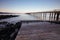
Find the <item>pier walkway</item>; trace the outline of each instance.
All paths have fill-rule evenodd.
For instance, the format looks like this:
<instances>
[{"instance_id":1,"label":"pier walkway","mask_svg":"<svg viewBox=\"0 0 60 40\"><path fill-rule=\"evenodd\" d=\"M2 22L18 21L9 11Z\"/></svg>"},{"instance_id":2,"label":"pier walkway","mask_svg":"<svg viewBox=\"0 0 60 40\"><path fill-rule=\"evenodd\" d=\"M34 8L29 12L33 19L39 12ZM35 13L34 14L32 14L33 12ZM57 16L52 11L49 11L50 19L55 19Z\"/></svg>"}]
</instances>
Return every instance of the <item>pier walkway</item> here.
<instances>
[{"instance_id":1,"label":"pier walkway","mask_svg":"<svg viewBox=\"0 0 60 40\"><path fill-rule=\"evenodd\" d=\"M60 40L60 24L58 24L52 23L52 24L49 22L35 22L31 23L22 23L22 25L20 29L16 38L16 40Z\"/></svg>"}]
</instances>

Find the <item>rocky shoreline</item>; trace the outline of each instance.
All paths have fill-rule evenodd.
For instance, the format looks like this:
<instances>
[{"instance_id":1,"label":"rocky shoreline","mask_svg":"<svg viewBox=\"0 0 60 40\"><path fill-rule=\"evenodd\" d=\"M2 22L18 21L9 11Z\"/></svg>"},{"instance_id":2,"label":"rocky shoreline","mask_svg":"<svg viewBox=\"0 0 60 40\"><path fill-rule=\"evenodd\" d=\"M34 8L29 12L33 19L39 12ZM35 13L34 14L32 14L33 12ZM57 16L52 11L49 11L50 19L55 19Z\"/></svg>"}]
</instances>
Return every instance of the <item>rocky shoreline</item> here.
<instances>
[{"instance_id":1,"label":"rocky shoreline","mask_svg":"<svg viewBox=\"0 0 60 40\"><path fill-rule=\"evenodd\" d=\"M17 17L19 15L0 15L0 19L10 18L13 17Z\"/></svg>"}]
</instances>

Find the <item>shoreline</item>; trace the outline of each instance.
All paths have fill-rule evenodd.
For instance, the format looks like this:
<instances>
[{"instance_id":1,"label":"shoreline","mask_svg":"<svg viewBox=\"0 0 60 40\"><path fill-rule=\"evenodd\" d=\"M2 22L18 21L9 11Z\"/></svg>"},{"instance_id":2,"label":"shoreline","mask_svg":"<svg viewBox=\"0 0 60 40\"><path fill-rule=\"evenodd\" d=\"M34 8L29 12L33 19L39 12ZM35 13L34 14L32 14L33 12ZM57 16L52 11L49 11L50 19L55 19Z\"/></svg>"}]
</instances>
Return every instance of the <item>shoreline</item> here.
<instances>
[{"instance_id":1,"label":"shoreline","mask_svg":"<svg viewBox=\"0 0 60 40\"><path fill-rule=\"evenodd\" d=\"M0 21L2 19L14 17L17 17L19 15L0 15Z\"/></svg>"}]
</instances>

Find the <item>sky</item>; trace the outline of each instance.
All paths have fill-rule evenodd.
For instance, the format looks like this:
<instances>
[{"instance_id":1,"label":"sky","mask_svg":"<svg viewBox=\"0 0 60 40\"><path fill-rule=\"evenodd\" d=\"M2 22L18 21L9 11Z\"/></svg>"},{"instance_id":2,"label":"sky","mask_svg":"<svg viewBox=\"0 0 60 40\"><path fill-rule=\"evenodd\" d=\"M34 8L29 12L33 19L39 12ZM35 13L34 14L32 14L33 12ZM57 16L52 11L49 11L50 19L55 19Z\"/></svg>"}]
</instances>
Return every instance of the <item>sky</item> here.
<instances>
[{"instance_id":1,"label":"sky","mask_svg":"<svg viewBox=\"0 0 60 40\"><path fill-rule=\"evenodd\" d=\"M48 11L58 9L60 9L60 0L0 0L0 12L9 12L20 13L33 12Z\"/></svg>"}]
</instances>

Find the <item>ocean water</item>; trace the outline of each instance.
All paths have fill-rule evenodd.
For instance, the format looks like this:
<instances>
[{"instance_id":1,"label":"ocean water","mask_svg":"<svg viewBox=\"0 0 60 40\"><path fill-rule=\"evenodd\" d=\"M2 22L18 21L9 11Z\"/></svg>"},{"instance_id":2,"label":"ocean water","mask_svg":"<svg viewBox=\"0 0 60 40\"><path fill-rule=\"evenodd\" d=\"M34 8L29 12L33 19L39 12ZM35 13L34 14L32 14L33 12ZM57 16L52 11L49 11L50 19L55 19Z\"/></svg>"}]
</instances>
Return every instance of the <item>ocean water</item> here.
<instances>
[{"instance_id":1,"label":"ocean water","mask_svg":"<svg viewBox=\"0 0 60 40\"><path fill-rule=\"evenodd\" d=\"M36 17L40 20L49 20L49 17L50 13L33 13L30 15L32 15Z\"/></svg>"}]
</instances>

